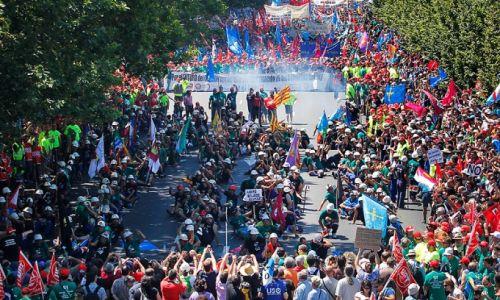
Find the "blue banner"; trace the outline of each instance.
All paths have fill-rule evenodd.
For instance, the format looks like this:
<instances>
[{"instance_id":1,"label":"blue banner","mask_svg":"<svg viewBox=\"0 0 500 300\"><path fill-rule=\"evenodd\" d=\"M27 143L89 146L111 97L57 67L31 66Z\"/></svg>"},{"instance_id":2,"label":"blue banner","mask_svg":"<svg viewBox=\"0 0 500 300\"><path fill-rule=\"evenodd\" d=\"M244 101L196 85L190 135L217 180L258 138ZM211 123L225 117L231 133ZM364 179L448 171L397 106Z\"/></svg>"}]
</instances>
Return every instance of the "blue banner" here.
<instances>
[{"instance_id":1,"label":"blue banner","mask_svg":"<svg viewBox=\"0 0 500 300\"><path fill-rule=\"evenodd\" d=\"M226 32L228 48L235 54L240 56L243 52L243 50L239 40L239 34L238 29L234 27L226 26Z\"/></svg>"},{"instance_id":2,"label":"blue banner","mask_svg":"<svg viewBox=\"0 0 500 300\"><path fill-rule=\"evenodd\" d=\"M406 85L404 84L394 85L388 84L386 87L384 98L384 103L389 105L391 104L402 103L405 101L406 95Z\"/></svg>"}]
</instances>

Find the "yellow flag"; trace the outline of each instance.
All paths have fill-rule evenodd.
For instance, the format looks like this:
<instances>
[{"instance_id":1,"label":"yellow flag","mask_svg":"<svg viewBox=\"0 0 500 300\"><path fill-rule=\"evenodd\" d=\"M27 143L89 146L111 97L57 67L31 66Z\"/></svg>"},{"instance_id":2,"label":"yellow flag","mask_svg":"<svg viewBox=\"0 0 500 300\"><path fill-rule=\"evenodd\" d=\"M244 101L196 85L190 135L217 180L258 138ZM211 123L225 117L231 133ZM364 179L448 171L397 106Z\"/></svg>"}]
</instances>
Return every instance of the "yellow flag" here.
<instances>
[{"instance_id":1,"label":"yellow flag","mask_svg":"<svg viewBox=\"0 0 500 300\"><path fill-rule=\"evenodd\" d=\"M286 86L286 87L276 93L274 99L274 103L278 106L285 103L289 101L291 97L291 91L289 86Z\"/></svg>"}]
</instances>

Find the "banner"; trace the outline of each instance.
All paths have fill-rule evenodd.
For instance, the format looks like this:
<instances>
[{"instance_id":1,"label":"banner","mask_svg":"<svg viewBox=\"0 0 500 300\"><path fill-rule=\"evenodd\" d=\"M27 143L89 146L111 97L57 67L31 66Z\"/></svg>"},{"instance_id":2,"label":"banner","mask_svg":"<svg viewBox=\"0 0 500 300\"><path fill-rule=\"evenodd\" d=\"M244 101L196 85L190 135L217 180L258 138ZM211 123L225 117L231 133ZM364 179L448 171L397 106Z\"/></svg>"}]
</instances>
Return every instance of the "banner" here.
<instances>
[{"instance_id":1,"label":"banner","mask_svg":"<svg viewBox=\"0 0 500 300\"><path fill-rule=\"evenodd\" d=\"M310 33L311 34L326 34L330 33L331 29L331 22L319 23L309 20L305 20L304 25L304 30Z\"/></svg>"},{"instance_id":2,"label":"banner","mask_svg":"<svg viewBox=\"0 0 500 300\"><path fill-rule=\"evenodd\" d=\"M344 92L345 88L344 82L337 80L341 74L339 70L316 68L311 68L306 71L300 66L297 71L274 69L274 72L270 73L258 70L250 70L246 72L230 73L219 73L214 75L214 81L207 81L206 73L182 72L175 71L169 74L164 80L164 85L168 91L172 91L177 78L185 78L189 83L187 89L196 92L209 92L221 85L226 87L236 85L240 91L246 91L251 88L262 87L266 90L272 90L276 87L281 88L289 85L292 91Z\"/></svg>"},{"instance_id":3,"label":"banner","mask_svg":"<svg viewBox=\"0 0 500 300\"><path fill-rule=\"evenodd\" d=\"M300 19L309 18L309 7L308 3L303 5L299 6L290 5L274 6L264 5L267 16L278 18L283 18Z\"/></svg>"},{"instance_id":4,"label":"banner","mask_svg":"<svg viewBox=\"0 0 500 300\"><path fill-rule=\"evenodd\" d=\"M243 198L243 201L250 202L258 202L262 200L263 198L262 193L262 189L246 189L245 192L245 194Z\"/></svg>"}]
</instances>

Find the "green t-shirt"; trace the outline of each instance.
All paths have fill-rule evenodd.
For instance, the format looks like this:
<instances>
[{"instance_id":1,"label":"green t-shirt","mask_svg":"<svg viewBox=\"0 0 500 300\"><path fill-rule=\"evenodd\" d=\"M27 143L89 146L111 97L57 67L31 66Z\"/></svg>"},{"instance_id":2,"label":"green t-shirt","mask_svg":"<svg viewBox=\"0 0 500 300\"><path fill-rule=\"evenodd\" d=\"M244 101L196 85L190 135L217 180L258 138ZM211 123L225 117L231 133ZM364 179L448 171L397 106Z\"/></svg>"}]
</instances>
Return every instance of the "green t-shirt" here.
<instances>
[{"instance_id":1,"label":"green t-shirt","mask_svg":"<svg viewBox=\"0 0 500 300\"><path fill-rule=\"evenodd\" d=\"M53 300L74 299L77 286L74 282L67 281L63 281L58 284L54 286L50 294L49 299Z\"/></svg>"},{"instance_id":2,"label":"green t-shirt","mask_svg":"<svg viewBox=\"0 0 500 300\"><path fill-rule=\"evenodd\" d=\"M313 159L311 157L307 156L303 158L302 163L304 165L308 167L312 165L313 163Z\"/></svg>"},{"instance_id":3,"label":"green t-shirt","mask_svg":"<svg viewBox=\"0 0 500 300\"><path fill-rule=\"evenodd\" d=\"M52 148L55 149L60 147L60 139L61 133L57 130L51 130L48 132L48 136L50 137L52 145Z\"/></svg>"},{"instance_id":4,"label":"green t-shirt","mask_svg":"<svg viewBox=\"0 0 500 300\"><path fill-rule=\"evenodd\" d=\"M336 193L335 191L333 192L327 192L325 195L324 199L326 199L329 203L336 204L337 200Z\"/></svg>"},{"instance_id":5,"label":"green t-shirt","mask_svg":"<svg viewBox=\"0 0 500 300\"><path fill-rule=\"evenodd\" d=\"M334 222L338 222L338 214L334 209L330 214L325 208L320 214L319 219L323 224L327 217L330 217Z\"/></svg>"},{"instance_id":6,"label":"green t-shirt","mask_svg":"<svg viewBox=\"0 0 500 300\"><path fill-rule=\"evenodd\" d=\"M425 286L429 288L429 300L446 300L445 290L444 287L443 283L446 278L446 275L442 272L434 271L432 271L425 276L424 285Z\"/></svg>"},{"instance_id":7,"label":"green t-shirt","mask_svg":"<svg viewBox=\"0 0 500 300\"><path fill-rule=\"evenodd\" d=\"M456 278L458 278L458 271L460 266L459 261L456 257L457 256L452 256L450 260L447 256L443 256L442 259L442 265L445 266L446 270L452 275Z\"/></svg>"}]
</instances>

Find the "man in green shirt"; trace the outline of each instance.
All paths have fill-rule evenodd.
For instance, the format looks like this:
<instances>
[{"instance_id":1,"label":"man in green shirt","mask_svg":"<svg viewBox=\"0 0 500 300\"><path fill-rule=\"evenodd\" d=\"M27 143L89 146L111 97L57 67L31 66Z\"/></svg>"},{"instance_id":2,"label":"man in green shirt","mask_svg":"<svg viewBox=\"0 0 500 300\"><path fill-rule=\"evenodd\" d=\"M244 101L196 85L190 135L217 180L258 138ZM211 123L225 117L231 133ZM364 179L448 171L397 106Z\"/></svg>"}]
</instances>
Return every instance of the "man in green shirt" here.
<instances>
[{"instance_id":1,"label":"man in green shirt","mask_svg":"<svg viewBox=\"0 0 500 300\"><path fill-rule=\"evenodd\" d=\"M446 298L444 286L444 280L447 278L444 272L439 271L440 264L438 260L433 260L429 262L430 272L425 276L424 283L424 289L428 296L428 300L445 300Z\"/></svg>"},{"instance_id":2,"label":"man in green shirt","mask_svg":"<svg viewBox=\"0 0 500 300\"><path fill-rule=\"evenodd\" d=\"M446 272L450 274L456 278L458 278L458 270L460 266L460 264L458 258L454 255L453 250L451 247L445 249L444 254L441 260L441 271Z\"/></svg>"},{"instance_id":3,"label":"man in green shirt","mask_svg":"<svg viewBox=\"0 0 500 300\"><path fill-rule=\"evenodd\" d=\"M64 268L60 270L60 277L61 279L60 283L54 286L51 291L49 297L50 300L58 300L71 299L75 299L75 293L77 289L77 285L73 282L68 280L69 275L71 270Z\"/></svg>"},{"instance_id":4,"label":"man in green shirt","mask_svg":"<svg viewBox=\"0 0 500 300\"><path fill-rule=\"evenodd\" d=\"M322 211L319 216L319 225L321 226L323 233L328 233L329 229L331 228L332 232L331 234L332 238L335 238L336 232L338 228L339 221L339 217L338 213L335 209L335 206L331 203L327 204L327 209ZM327 237L330 234L326 234Z\"/></svg>"},{"instance_id":5,"label":"man in green shirt","mask_svg":"<svg viewBox=\"0 0 500 300\"><path fill-rule=\"evenodd\" d=\"M323 200L319 208L318 207L318 211L321 211L323 207L326 202L333 204L337 207L337 196L336 191L332 185L328 184L326 188L326 190L327 190Z\"/></svg>"}]
</instances>

